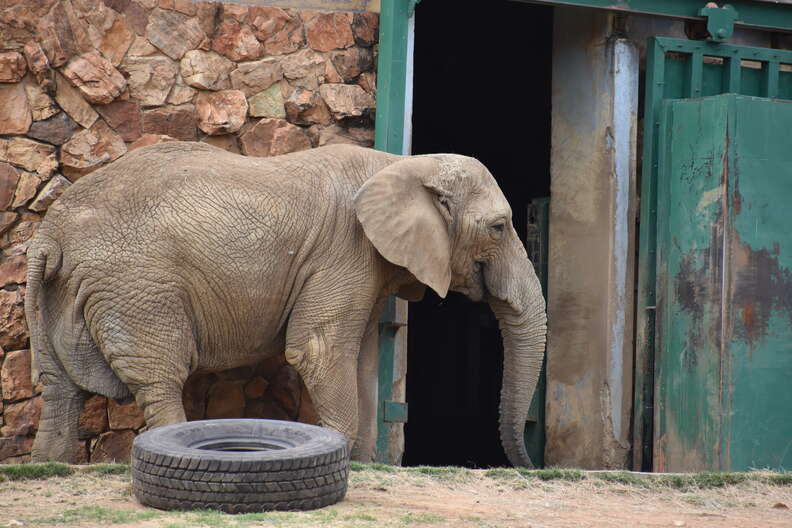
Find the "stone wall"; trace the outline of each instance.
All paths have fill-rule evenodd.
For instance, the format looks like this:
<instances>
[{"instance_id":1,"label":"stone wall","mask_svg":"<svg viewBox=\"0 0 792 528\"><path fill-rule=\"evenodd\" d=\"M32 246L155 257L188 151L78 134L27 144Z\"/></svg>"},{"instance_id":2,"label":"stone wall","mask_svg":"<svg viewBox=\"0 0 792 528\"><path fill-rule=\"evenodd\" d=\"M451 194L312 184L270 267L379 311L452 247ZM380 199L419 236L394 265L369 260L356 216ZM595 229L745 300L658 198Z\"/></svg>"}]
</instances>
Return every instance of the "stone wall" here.
<instances>
[{"instance_id":1,"label":"stone wall","mask_svg":"<svg viewBox=\"0 0 792 528\"><path fill-rule=\"evenodd\" d=\"M0 389L0 462L27 461L41 408L40 386L31 387L29 338L24 316L26 246L49 205L78 178L140 146L170 140L204 141L228 150L254 156L269 156L340 142L372 146L378 16L370 12L333 12L175 0L7 0L0 11ZM251 368L191 376L183 392L188 419L231 417L266 417L315 422L317 418L298 374L279 356ZM88 398L79 425L85 448L83 461L125 460L133 437L145 424L135 403L120 403L95 395Z\"/></svg>"}]
</instances>

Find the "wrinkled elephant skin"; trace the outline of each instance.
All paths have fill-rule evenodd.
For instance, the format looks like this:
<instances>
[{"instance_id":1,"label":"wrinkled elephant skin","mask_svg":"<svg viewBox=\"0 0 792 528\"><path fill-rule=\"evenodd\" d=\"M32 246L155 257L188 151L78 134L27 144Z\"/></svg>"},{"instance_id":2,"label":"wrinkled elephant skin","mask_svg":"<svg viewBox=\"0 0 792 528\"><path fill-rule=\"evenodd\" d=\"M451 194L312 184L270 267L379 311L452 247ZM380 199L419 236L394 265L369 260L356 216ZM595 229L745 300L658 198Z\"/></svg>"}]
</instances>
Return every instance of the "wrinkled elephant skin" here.
<instances>
[{"instance_id":1,"label":"wrinkled elephant skin","mask_svg":"<svg viewBox=\"0 0 792 528\"><path fill-rule=\"evenodd\" d=\"M143 410L149 428L184 421L182 387L191 372L248 366L274 354L283 354L302 376L324 425L347 434L357 460L371 460L375 450L377 323L386 297L396 294L415 301L428 286L444 297L448 290L460 291L476 301L489 301L500 321L506 350L500 433L508 456L514 464L531 465L522 443L522 431L541 363L545 337L545 305L532 267L513 228L509 206L488 169L474 159L456 155L399 156L342 144L270 158L242 157L204 144L172 142L139 149L74 183L50 209L28 250L28 291L26 308L34 354L34 376L44 379L44 409L32 459L73 461L77 451L77 421L86 391L118 399L133 395Z\"/></svg>"}]
</instances>

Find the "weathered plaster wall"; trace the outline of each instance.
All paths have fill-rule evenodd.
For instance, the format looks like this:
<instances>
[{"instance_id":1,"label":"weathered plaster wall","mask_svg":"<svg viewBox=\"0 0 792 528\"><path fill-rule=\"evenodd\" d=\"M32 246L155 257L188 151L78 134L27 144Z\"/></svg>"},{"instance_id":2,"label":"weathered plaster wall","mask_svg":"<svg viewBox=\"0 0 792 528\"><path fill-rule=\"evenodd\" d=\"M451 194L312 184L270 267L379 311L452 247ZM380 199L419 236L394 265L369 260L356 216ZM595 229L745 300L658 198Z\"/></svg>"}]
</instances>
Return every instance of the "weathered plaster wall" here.
<instances>
[{"instance_id":1,"label":"weathered plaster wall","mask_svg":"<svg viewBox=\"0 0 792 528\"><path fill-rule=\"evenodd\" d=\"M619 468L627 465L632 394L632 309L635 206L635 144L638 68L637 50L627 42L611 37L612 14L570 8L556 8L555 16L553 59L551 185L548 309L549 321L546 420L547 434L545 464L589 468Z\"/></svg>"},{"instance_id":2,"label":"weathered plaster wall","mask_svg":"<svg viewBox=\"0 0 792 528\"><path fill-rule=\"evenodd\" d=\"M31 387L29 338L23 312L25 289L25 250L48 206L76 179L142 145L175 139L204 141L245 155L266 156L340 142L372 146L378 14L374 13L273 8L260 1L255 6L187 0L11 0L0 9L0 395L0 461L27 461L40 412L40 387ZM315 422L316 417L298 374L279 357L250 368L191 377L183 393L188 417L267 417ZM97 395L87 400L80 424L87 462L127 458L133 436L144 424L136 404L122 405ZM365 8L364 2L325 2L322 6Z\"/></svg>"}]
</instances>

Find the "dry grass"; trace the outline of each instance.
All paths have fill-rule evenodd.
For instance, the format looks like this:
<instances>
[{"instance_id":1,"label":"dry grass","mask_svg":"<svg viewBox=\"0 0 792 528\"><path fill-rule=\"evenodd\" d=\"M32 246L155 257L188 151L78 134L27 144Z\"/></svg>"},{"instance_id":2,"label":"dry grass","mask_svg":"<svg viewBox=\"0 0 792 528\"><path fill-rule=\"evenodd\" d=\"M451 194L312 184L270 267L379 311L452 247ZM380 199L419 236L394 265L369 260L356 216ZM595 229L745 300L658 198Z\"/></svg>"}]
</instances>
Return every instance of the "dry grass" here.
<instances>
[{"instance_id":1,"label":"dry grass","mask_svg":"<svg viewBox=\"0 0 792 528\"><path fill-rule=\"evenodd\" d=\"M116 526L163 528L222 527L394 527L535 527L600 526L624 528L635 526L740 526L792 526L792 513L782 506L792 506L792 479L789 474L758 472L742 474L708 474L649 476L624 472L587 472L557 469L534 471L507 469L474 470L431 467L409 468L354 464L346 501L317 511L252 514L232 516L215 512L165 512L144 507L131 496L128 468L122 465L77 467L73 466L5 466L0 473L15 479L0 483L0 526L69 526L91 527ZM50 478L39 480L49 472Z\"/></svg>"}]
</instances>

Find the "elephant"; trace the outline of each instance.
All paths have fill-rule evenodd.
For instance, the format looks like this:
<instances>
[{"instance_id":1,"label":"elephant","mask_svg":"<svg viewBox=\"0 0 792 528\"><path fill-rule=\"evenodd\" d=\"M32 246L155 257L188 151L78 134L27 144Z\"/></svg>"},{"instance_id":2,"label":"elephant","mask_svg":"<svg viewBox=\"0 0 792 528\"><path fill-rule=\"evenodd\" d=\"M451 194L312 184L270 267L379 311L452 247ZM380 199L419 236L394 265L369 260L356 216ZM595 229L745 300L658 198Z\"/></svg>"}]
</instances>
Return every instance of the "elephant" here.
<instances>
[{"instance_id":1,"label":"elephant","mask_svg":"<svg viewBox=\"0 0 792 528\"><path fill-rule=\"evenodd\" d=\"M279 353L302 377L322 424L347 435L353 460L371 461L376 449L377 333L379 318L389 295L420 301L427 286L443 298L453 289L474 301L488 301L499 321L505 349L499 421L502 444L511 464L532 466L524 444L524 426L543 359L546 334L545 304L538 279L513 226L509 204L488 169L476 159L454 154L400 156L353 145L333 145L267 158L245 157L200 142L168 142L141 148L79 179L51 206L28 247L26 315L31 332L32 376L44 382L42 415L31 459L73 461L78 447L78 418L87 392L122 400L134 396L149 428L186 421L182 400L183 383L195 371L216 371L251 365Z\"/></svg>"}]
</instances>

